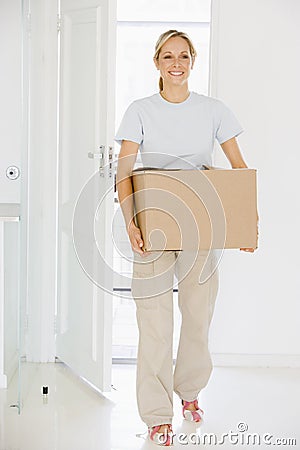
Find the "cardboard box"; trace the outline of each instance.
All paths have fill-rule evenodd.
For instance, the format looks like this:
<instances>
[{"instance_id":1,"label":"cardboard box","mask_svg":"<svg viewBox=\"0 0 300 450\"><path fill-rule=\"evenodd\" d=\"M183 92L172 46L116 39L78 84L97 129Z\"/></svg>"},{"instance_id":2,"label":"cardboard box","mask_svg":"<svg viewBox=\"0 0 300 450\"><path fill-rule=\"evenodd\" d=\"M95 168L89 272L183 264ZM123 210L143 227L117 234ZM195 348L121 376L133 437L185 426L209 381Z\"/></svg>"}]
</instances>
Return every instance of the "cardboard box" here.
<instances>
[{"instance_id":1,"label":"cardboard box","mask_svg":"<svg viewBox=\"0 0 300 450\"><path fill-rule=\"evenodd\" d=\"M218 248L240 248L244 247L257 248L258 229L257 225L257 206L256 169L222 169L203 166L205 170L178 170L138 169L133 171L132 176L135 208L137 224L141 230L144 243L144 250L150 251L173 250L188 250Z\"/></svg>"}]
</instances>

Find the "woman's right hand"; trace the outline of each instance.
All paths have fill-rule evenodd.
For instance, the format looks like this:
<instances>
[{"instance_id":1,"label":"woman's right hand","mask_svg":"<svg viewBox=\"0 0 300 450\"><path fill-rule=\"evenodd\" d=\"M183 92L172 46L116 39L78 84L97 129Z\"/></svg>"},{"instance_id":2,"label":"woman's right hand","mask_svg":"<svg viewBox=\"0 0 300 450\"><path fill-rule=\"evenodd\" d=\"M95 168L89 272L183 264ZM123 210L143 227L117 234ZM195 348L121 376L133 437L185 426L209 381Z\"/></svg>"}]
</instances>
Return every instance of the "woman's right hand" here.
<instances>
[{"instance_id":1,"label":"woman's right hand","mask_svg":"<svg viewBox=\"0 0 300 450\"><path fill-rule=\"evenodd\" d=\"M143 240L142 240L140 228L139 228L135 225L133 221L131 221L127 229L129 238L133 251L141 255L143 255L147 252L142 251L143 244Z\"/></svg>"}]
</instances>

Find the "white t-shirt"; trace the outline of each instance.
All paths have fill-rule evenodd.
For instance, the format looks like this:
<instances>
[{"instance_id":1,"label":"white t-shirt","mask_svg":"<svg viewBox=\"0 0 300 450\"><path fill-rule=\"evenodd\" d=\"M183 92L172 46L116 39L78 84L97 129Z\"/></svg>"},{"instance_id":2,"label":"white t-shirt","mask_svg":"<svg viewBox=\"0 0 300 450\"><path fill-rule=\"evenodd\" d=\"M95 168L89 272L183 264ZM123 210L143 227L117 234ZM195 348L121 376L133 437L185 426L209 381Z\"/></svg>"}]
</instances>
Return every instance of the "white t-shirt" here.
<instances>
[{"instance_id":1,"label":"white t-shirt","mask_svg":"<svg viewBox=\"0 0 300 450\"><path fill-rule=\"evenodd\" d=\"M116 135L115 139L120 145L124 139L140 144L139 148L143 165L147 167L181 169L201 168L203 164L211 165L215 139L221 144L231 138L240 134L243 129L232 112L224 103L217 99L191 92L189 96L183 103L172 103L165 100L159 93L134 101L126 111Z\"/></svg>"}]
</instances>

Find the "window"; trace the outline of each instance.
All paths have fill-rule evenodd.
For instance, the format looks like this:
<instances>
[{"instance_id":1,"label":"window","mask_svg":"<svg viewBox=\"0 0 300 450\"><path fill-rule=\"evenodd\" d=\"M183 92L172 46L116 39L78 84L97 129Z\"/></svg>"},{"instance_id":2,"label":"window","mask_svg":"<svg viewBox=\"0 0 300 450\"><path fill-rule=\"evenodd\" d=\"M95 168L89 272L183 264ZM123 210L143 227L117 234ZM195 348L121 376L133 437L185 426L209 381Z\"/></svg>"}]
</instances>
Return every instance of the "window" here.
<instances>
[{"instance_id":1,"label":"window","mask_svg":"<svg viewBox=\"0 0 300 450\"><path fill-rule=\"evenodd\" d=\"M154 47L159 35L169 29L175 29L186 32L191 38L197 50L198 55L195 66L192 72L189 83L190 89L203 94L208 94L209 60L210 18L210 0L158 0L154 1L134 0L118 0L117 47L116 98L116 122L118 126L126 108L133 100L150 95L158 91L158 73L153 62Z\"/></svg>"}]
</instances>

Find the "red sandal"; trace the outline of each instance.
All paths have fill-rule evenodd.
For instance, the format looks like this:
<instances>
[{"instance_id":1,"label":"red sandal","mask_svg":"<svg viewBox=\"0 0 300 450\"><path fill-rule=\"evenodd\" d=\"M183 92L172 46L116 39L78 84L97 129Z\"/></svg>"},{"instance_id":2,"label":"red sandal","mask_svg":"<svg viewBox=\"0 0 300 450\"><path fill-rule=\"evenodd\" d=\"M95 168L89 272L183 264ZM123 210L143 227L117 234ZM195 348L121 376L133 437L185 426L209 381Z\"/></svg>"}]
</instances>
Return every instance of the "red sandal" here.
<instances>
[{"instance_id":1,"label":"red sandal","mask_svg":"<svg viewBox=\"0 0 300 450\"><path fill-rule=\"evenodd\" d=\"M156 444L162 446L169 446L173 445L173 432L171 424L162 424L162 425L166 425L169 427L169 431L159 432L161 425L153 426L148 428L149 437L151 441L152 441Z\"/></svg>"},{"instance_id":2,"label":"red sandal","mask_svg":"<svg viewBox=\"0 0 300 450\"><path fill-rule=\"evenodd\" d=\"M195 422L199 422L203 419L204 411L198 407L198 401L197 399L195 400L190 402L182 400L183 410L182 409L183 416L186 420ZM193 404L196 409L197 410L192 411L186 408Z\"/></svg>"}]
</instances>

